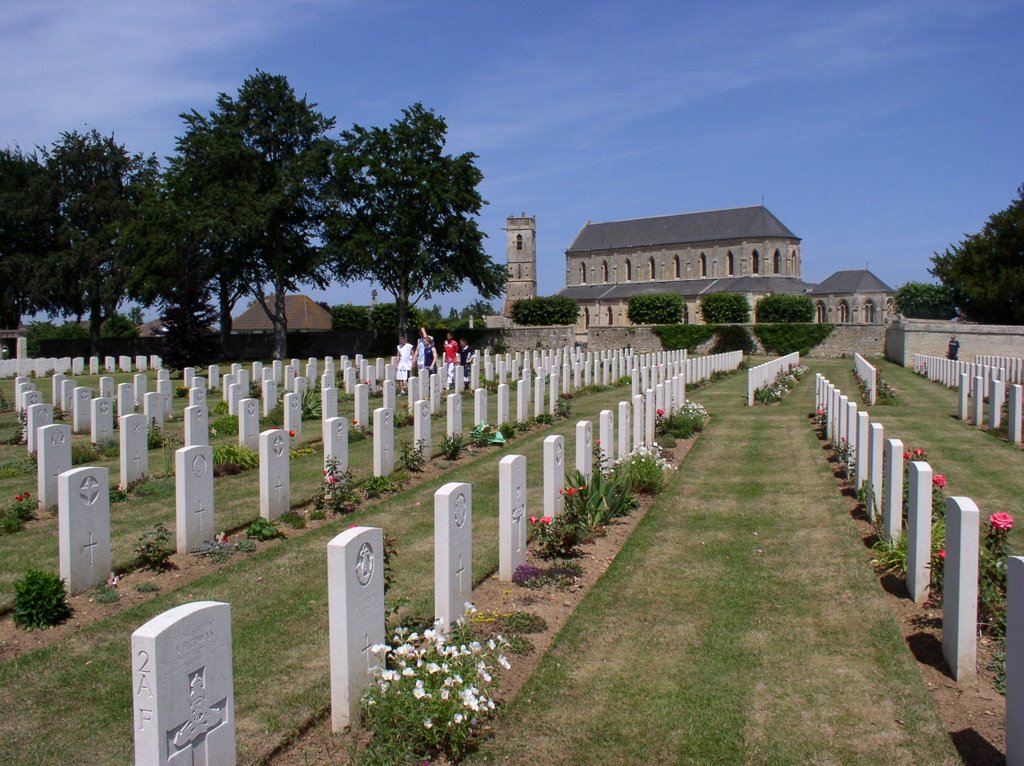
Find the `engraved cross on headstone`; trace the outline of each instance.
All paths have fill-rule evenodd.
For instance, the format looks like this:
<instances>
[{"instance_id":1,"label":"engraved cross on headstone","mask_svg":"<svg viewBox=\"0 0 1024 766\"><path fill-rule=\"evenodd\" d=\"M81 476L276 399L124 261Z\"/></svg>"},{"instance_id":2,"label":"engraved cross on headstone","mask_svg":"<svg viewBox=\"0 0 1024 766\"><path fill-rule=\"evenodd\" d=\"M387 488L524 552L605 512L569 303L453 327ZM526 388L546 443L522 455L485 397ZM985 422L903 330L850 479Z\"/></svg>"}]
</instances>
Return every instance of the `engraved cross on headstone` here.
<instances>
[{"instance_id":1,"label":"engraved cross on headstone","mask_svg":"<svg viewBox=\"0 0 1024 766\"><path fill-rule=\"evenodd\" d=\"M94 553L93 548L99 544L93 538L93 532L89 531L89 543L83 544L83 552L88 555L90 568L94 567Z\"/></svg>"},{"instance_id":2,"label":"engraved cross on headstone","mask_svg":"<svg viewBox=\"0 0 1024 766\"><path fill-rule=\"evenodd\" d=\"M455 572L457 579L460 596L463 595L468 594L468 589L465 583L465 567L462 556L460 554L458 562L458 567Z\"/></svg>"}]
</instances>

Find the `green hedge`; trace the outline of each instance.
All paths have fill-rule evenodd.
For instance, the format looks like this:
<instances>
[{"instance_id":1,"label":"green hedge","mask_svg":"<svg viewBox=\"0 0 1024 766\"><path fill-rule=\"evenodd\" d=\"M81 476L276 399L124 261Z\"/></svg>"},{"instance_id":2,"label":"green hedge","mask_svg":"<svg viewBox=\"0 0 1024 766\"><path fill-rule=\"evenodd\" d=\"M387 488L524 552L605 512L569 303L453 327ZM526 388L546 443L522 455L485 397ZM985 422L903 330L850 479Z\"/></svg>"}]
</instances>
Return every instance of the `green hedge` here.
<instances>
[{"instance_id":1,"label":"green hedge","mask_svg":"<svg viewBox=\"0 0 1024 766\"><path fill-rule=\"evenodd\" d=\"M828 338L834 329L834 325L823 323L787 323L783 324L757 324L753 330L767 351L771 353L786 354L796 351L805 354Z\"/></svg>"},{"instance_id":2,"label":"green hedge","mask_svg":"<svg viewBox=\"0 0 1024 766\"><path fill-rule=\"evenodd\" d=\"M680 350L684 349L693 354L697 347L712 337L716 328L716 325L682 324L652 326L652 331L661 341L664 350Z\"/></svg>"},{"instance_id":3,"label":"green hedge","mask_svg":"<svg viewBox=\"0 0 1024 766\"><path fill-rule=\"evenodd\" d=\"M645 325L667 325L681 322L684 314L684 304L682 298L677 294L643 294L631 297L628 302L627 317L632 324Z\"/></svg>"},{"instance_id":4,"label":"green hedge","mask_svg":"<svg viewBox=\"0 0 1024 766\"><path fill-rule=\"evenodd\" d=\"M715 342L710 352L715 354L736 351L741 351L748 355L754 352L756 348L754 340L746 326L735 324L719 325L715 331Z\"/></svg>"},{"instance_id":5,"label":"green hedge","mask_svg":"<svg viewBox=\"0 0 1024 766\"><path fill-rule=\"evenodd\" d=\"M562 295L520 300L513 304L511 312L513 321L517 324L527 326L568 325L575 324L578 318L580 307L576 301Z\"/></svg>"},{"instance_id":6,"label":"green hedge","mask_svg":"<svg viewBox=\"0 0 1024 766\"><path fill-rule=\"evenodd\" d=\"M746 297L739 293L716 293L704 297L701 301L699 311L704 322L708 324L737 324L749 322L750 317L750 305Z\"/></svg>"},{"instance_id":7,"label":"green hedge","mask_svg":"<svg viewBox=\"0 0 1024 766\"><path fill-rule=\"evenodd\" d=\"M793 294L778 294L767 296L758 301L756 308L756 323L809 323L814 321L815 315L815 305L810 296Z\"/></svg>"}]
</instances>

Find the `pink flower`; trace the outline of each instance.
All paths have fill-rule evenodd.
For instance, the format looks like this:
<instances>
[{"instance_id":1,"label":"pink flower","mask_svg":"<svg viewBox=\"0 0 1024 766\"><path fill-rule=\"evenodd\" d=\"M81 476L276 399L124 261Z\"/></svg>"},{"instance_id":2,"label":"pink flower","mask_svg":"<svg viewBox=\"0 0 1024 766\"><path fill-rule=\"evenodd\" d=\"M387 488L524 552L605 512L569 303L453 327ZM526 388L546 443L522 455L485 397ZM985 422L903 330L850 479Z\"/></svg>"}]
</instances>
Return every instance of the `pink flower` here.
<instances>
[{"instance_id":1,"label":"pink flower","mask_svg":"<svg viewBox=\"0 0 1024 766\"><path fill-rule=\"evenodd\" d=\"M599 446L600 446L601 443L600 439L596 439L598 440L595 440L595 444Z\"/></svg>"},{"instance_id":2,"label":"pink flower","mask_svg":"<svg viewBox=\"0 0 1024 766\"><path fill-rule=\"evenodd\" d=\"M924 457L926 453L924 449L920 448L918 448L914 450L914 455L919 458Z\"/></svg>"},{"instance_id":3,"label":"pink flower","mask_svg":"<svg viewBox=\"0 0 1024 766\"><path fill-rule=\"evenodd\" d=\"M998 512L991 515L989 521L993 529L1007 531L1013 528L1014 518L1009 514L1005 512Z\"/></svg>"},{"instance_id":4,"label":"pink flower","mask_svg":"<svg viewBox=\"0 0 1024 766\"><path fill-rule=\"evenodd\" d=\"M530 515L529 520L531 524L535 524L537 523L539 519L535 516L531 516Z\"/></svg>"},{"instance_id":5,"label":"pink flower","mask_svg":"<svg viewBox=\"0 0 1024 766\"><path fill-rule=\"evenodd\" d=\"M943 474L935 474L933 477L933 485L939 488L943 488L947 486L947 481Z\"/></svg>"},{"instance_id":6,"label":"pink flower","mask_svg":"<svg viewBox=\"0 0 1024 766\"><path fill-rule=\"evenodd\" d=\"M543 524L547 525L551 523L553 518L549 516L545 516L540 518L540 522Z\"/></svg>"},{"instance_id":7,"label":"pink flower","mask_svg":"<svg viewBox=\"0 0 1024 766\"><path fill-rule=\"evenodd\" d=\"M658 410L657 408L656 414L659 416L663 416L664 414L664 409L659 408Z\"/></svg>"},{"instance_id":8,"label":"pink flower","mask_svg":"<svg viewBox=\"0 0 1024 766\"><path fill-rule=\"evenodd\" d=\"M946 556L946 552L945 549L941 549L943 550L940 550L939 555L940 559L945 560Z\"/></svg>"},{"instance_id":9,"label":"pink flower","mask_svg":"<svg viewBox=\"0 0 1024 766\"><path fill-rule=\"evenodd\" d=\"M329 475L326 480L328 484L332 485L336 484L337 480L333 475Z\"/></svg>"}]
</instances>

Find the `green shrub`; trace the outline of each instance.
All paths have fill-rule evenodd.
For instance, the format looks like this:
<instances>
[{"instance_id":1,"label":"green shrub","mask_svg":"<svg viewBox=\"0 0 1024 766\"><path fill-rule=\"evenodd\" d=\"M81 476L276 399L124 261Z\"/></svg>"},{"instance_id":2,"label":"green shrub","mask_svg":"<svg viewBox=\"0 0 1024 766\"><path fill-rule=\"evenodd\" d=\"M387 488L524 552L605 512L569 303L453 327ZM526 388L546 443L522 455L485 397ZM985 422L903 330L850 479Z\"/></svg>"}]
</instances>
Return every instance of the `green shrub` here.
<instances>
[{"instance_id":1,"label":"green shrub","mask_svg":"<svg viewBox=\"0 0 1024 766\"><path fill-rule=\"evenodd\" d=\"M613 469L613 476L623 481L632 493L650 495L658 494L663 488L665 480L665 471L672 467L652 450L640 446L616 463Z\"/></svg>"},{"instance_id":2,"label":"green shrub","mask_svg":"<svg viewBox=\"0 0 1024 766\"><path fill-rule=\"evenodd\" d=\"M599 468L595 468L588 480L580 471L575 471L568 475L564 492L564 509L563 514L575 519L589 528L594 529L605 526L614 519L627 515L637 508L637 499L631 492L626 482L619 477L613 476L606 477Z\"/></svg>"},{"instance_id":3,"label":"green shrub","mask_svg":"<svg viewBox=\"0 0 1024 766\"><path fill-rule=\"evenodd\" d=\"M294 529L301 529L306 527L306 519L296 511L289 510L280 516L280 522L285 524Z\"/></svg>"},{"instance_id":4,"label":"green shrub","mask_svg":"<svg viewBox=\"0 0 1024 766\"><path fill-rule=\"evenodd\" d=\"M578 555L580 546L592 538L592 534L585 524L565 513L553 518L548 516L540 517L532 516L528 519L535 530L534 538L537 545L537 555L543 559L566 558Z\"/></svg>"},{"instance_id":5,"label":"green shrub","mask_svg":"<svg viewBox=\"0 0 1024 766\"><path fill-rule=\"evenodd\" d=\"M238 417L233 415L223 415L210 422L209 429L211 435L231 435L238 434L239 430Z\"/></svg>"},{"instance_id":6,"label":"green shrub","mask_svg":"<svg viewBox=\"0 0 1024 766\"><path fill-rule=\"evenodd\" d=\"M834 328L833 324L821 323L814 323L802 324L790 323L792 324L758 324L752 329L768 352L784 355L795 351L805 354L828 338Z\"/></svg>"},{"instance_id":7,"label":"green shrub","mask_svg":"<svg viewBox=\"0 0 1024 766\"><path fill-rule=\"evenodd\" d=\"M71 459L72 465L78 465L95 462L102 458L101 454L94 445L84 442L72 443L71 454Z\"/></svg>"},{"instance_id":8,"label":"green shrub","mask_svg":"<svg viewBox=\"0 0 1024 766\"><path fill-rule=\"evenodd\" d=\"M707 415L705 408L697 402L688 400L675 412L662 419L660 423L659 434L664 434L679 439L686 439L703 430Z\"/></svg>"},{"instance_id":9,"label":"green shrub","mask_svg":"<svg viewBox=\"0 0 1024 766\"><path fill-rule=\"evenodd\" d=\"M158 571L170 568L170 557L174 552L173 545L174 541L171 532L162 524L157 524L153 530L146 532L140 536L136 551L135 567Z\"/></svg>"},{"instance_id":10,"label":"green shrub","mask_svg":"<svg viewBox=\"0 0 1024 766\"><path fill-rule=\"evenodd\" d=\"M810 296L799 294L777 294L764 297L756 305L756 323L812 323L815 318L815 305Z\"/></svg>"},{"instance_id":11,"label":"green shrub","mask_svg":"<svg viewBox=\"0 0 1024 766\"><path fill-rule=\"evenodd\" d=\"M222 466L228 464L234 465L244 470L258 468L259 464L259 453L246 446L237 444L225 444L214 447L213 452L213 461L215 466Z\"/></svg>"},{"instance_id":12,"label":"green shrub","mask_svg":"<svg viewBox=\"0 0 1024 766\"><path fill-rule=\"evenodd\" d=\"M575 324L578 318L580 307L576 301L570 298L558 295L520 300L513 304L511 312L513 321L517 324L528 326L557 325L570 325Z\"/></svg>"},{"instance_id":13,"label":"green shrub","mask_svg":"<svg viewBox=\"0 0 1024 766\"><path fill-rule=\"evenodd\" d=\"M441 454L446 460L453 461L458 459L461 455L465 447L463 439L461 435L446 435L442 441L440 447Z\"/></svg>"},{"instance_id":14,"label":"green shrub","mask_svg":"<svg viewBox=\"0 0 1024 766\"><path fill-rule=\"evenodd\" d=\"M156 418L152 418L147 430L147 449L152 450L162 448L165 440L163 431L157 423Z\"/></svg>"},{"instance_id":15,"label":"green shrub","mask_svg":"<svg viewBox=\"0 0 1024 766\"><path fill-rule=\"evenodd\" d=\"M11 461L0 464L0 479L5 479L14 478L36 472L37 468L34 462L29 459L24 460Z\"/></svg>"},{"instance_id":16,"label":"green shrub","mask_svg":"<svg viewBox=\"0 0 1024 766\"><path fill-rule=\"evenodd\" d=\"M142 582L134 585L135 590L140 593L155 593L160 591L160 587L152 582Z\"/></svg>"},{"instance_id":17,"label":"green shrub","mask_svg":"<svg viewBox=\"0 0 1024 766\"><path fill-rule=\"evenodd\" d=\"M679 294L642 294L631 297L628 302L627 311L627 317L631 323L643 325L667 325L676 324L682 321L684 313L684 302Z\"/></svg>"},{"instance_id":18,"label":"green shrub","mask_svg":"<svg viewBox=\"0 0 1024 766\"><path fill-rule=\"evenodd\" d=\"M739 293L726 293L711 294L702 298L699 311L704 322L708 324L739 324L749 322L750 316L750 305L746 297Z\"/></svg>"},{"instance_id":19,"label":"green shrub","mask_svg":"<svg viewBox=\"0 0 1024 766\"><path fill-rule=\"evenodd\" d=\"M332 317L332 329L339 330L349 330L360 331L369 329L370 315L370 309L365 306L357 306L350 304L332 306L330 310Z\"/></svg>"},{"instance_id":20,"label":"green shrub","mask_svg":"<svg viewBox=\"0 0 1024 766\"><path fill-rule=\"evenodd\" d=\"M516 425L509 422L505 422L499 425L499 430L505 440L509 441L515 437L516 433Z\"/></svg>"},{"instance_id":21,"label":"green shrub","mask_svg":"<svg viewBox=\"0 0 1024 766\"><path fill-rule=\"evenodd\" d=\"M573 407L572 409L571 395L565 395L563 394L558 397L555 402L555 416L564 419L572 418Z\"/></svg>"},{"instance_id":22,"label":"green shrub","mask_svg":"<svg viewBox=\"0 0 1024 766\"><path fill-rule=\"evenodd\" d=\"M956 310L952 292L949 287L945 285L916 282L908 282L894 290L894 298L897 310L905 316L913 318L947 320L956 316Z\"/></svg>"},{"instance_id":23,"label":"green shrub","mask_svg":"<svg viewBox=\"0 0 1024 766\"><path fill-rule=\"evenodd\" d=\"M261 518L255 520L249 527L246 532L246 536L252 539L263 541L267 541L279 538L284 538L285 534L275 523L266 519Z\"/></svg>"},{"instance_id":24,"label":"green shrub","mask_svg":"<svg viewBox=\"0 0 1024 766\"><path fill-rule=\"evenodd\" d=\"M105 604L116 603L120 598L120 594L117 589L106 583L101 583L96 588L94 597L96 602Z\"/></svg>"},{"instance_id":25,"label":"green shrub","mask_svg":"<svg viewBox=\"0 0 1024 766\"><path fill-rule=\"evenodd\" d=\"M698 346L710 339L714 333L715 325L703 324L684 324L682 325L675 325L655 326L651 331L660 338L663 349L668 350L680 350L685 349L694 354Z\"/></svg>"},{"instance_id":26,"label":"green shrub","mask_svg":"<svg viewBox=\"0 0 1024 766\"><path fill-rule=\"evenodd\" d=\"M64 582L58 574L35 568L29 568L20 579L14 582L14 597L12 619L17 627L28 630L56 626L71 616L71 609L67 602L67 592Z\"/></svg>"},{"instance_id":27,"label":"green shrub","mask_svg":"<svg viewBox=\"0 0 1024 766\"><path fill-rule=\"evenodd\" d=\"M391 476L372 476L365 480L362 486L363 493L368 498L377 498L384 494L396 492L399 486Z\"/></svg>"},{"instance_id":28,"label":"green shrub","mask_svg":"<svg viewBox=\"0 0 1024 766\"><path fill-rule=\"evenodd\" d=\"M403 444L401 450L399 458L399 464L401 468L411 473L417 473L422 471L426 463L426 458L424 454L424 444L422 440L413 445L409 443Z\"/></svg>"},{"instance_id":29,"label":"green shrub","mask_svg":"<svg viewBox=\"0 0 1024 766\"><path fill-rule=\"evenodd\" d=\"M306 420L321 419L322 415L322 404L320 392L318 388L311 388L303 391L301 398L301 419Z\"/></svg>"},{"instance_id":30,"label":"green shrub","mask_svg":"<svg viewBox=\"0 0 1024 766\"><path fill-rule=\"evenodd\" d=\"M336 514L342 514L354 511L359 504L359 497L352 487L352 475L350 471L340 471L337 459L332 457L327 460L323 473L323 480L314 497L314 509L325 512L329 511Z\"/></svg>"},{"instance_id":31,"label":"green shrub","mask_svg":"<svg viewBox=\"0 0 1024 766\"><path fill-rule=\"evenodd\" d=\"M390 344L392 354L397 341L398 325L398 306L393 303L379 303L371 308L369 318L370 328L377 334L389 336L395 336ZM417 328L423 324L422 313L415 307L407 306L407 328ZM415 334L410 334L410 337L415 338Z\"/></svg>"}]
</instances>

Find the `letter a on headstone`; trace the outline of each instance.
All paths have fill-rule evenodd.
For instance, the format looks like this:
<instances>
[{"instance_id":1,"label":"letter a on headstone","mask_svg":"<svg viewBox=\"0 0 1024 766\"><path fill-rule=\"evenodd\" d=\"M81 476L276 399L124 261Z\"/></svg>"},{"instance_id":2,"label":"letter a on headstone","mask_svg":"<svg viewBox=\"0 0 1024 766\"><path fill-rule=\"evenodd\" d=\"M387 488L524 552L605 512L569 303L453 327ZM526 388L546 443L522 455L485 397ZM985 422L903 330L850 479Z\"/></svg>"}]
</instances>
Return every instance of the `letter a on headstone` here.
<instances>
[{"instance_id":1,"label":"letter a on headstone","mask_svg":"<svg viewBox=\"0 0 1024 766\"><path fill-rule=\"evenodd\" d=\"M132 634L132 671L135 747L135 766L219 765L232 766L236 763L230 604L203 600L167 610L143 625Z\"/></svg>"},{"instance_id":2,"label":"letter a on headstone","mask_svg":"<svg viewBox=\"0 0 1024 766\"><path fill-rule=\"evenodd\" d=\"M353 527L336 536L328 543L328 595L332 727L335 732L349 725L358 717L360 696L372 680L372 668L383 660L383 656L374 655L369 649L375 644L383 644L385 636L383 529L367 527Z\"/></svg>"}]
</instances>

